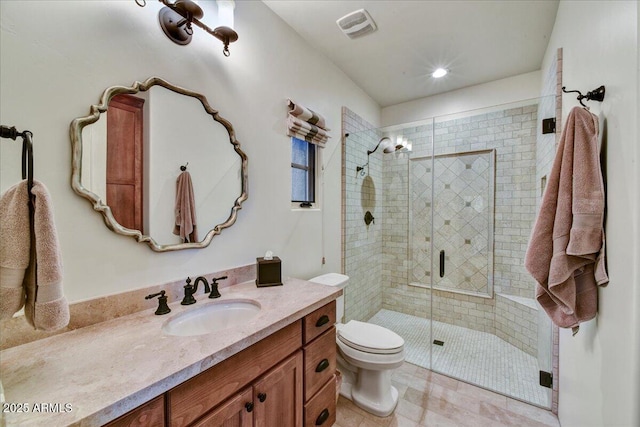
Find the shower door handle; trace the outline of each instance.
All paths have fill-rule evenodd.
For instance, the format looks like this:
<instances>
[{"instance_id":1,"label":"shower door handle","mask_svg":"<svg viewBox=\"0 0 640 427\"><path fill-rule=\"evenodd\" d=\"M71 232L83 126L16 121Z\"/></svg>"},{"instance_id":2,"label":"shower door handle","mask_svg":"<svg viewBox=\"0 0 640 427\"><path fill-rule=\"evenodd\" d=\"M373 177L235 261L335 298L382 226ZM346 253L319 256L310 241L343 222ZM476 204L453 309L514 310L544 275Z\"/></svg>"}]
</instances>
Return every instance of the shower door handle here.
<instances>
[{"instance_id":1,"label":"shower door handle","mask_svg":"<svg viewBox=\"0 0 640 427\"><path fill-rule=\"evenodd\" d=\"M439 258L440 262L440 270L439 274L441 278L444 277L445 273L445 251L441 249Z\"/></svg>"}]
</instances>

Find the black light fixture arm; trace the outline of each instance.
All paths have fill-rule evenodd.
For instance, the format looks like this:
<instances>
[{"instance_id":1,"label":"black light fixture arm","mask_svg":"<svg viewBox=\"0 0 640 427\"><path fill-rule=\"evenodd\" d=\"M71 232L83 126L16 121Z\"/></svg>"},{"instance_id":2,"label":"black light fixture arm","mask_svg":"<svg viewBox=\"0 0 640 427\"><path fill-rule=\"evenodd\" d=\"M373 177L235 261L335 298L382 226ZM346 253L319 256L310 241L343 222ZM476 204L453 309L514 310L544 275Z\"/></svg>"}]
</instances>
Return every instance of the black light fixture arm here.
<instances>
[{"instance_id":1,"label":"black light fixture arm","mask_svg":"<svg viewBox=\"0 0 640 427\"><path fill-rule=\"evenodd\" d=\"M203 15L202 11L199 6L190 0L180 0L172 2L168 0L157 0L165 6L181 16L183 19L177 22L174 26L179 27L185 26L187 34L192 35L192 24L198 27L218 39L223 43L223 52L224 56L230 57L229 44L238 40L238 34L231 28L224 26L220 26L212 29L199 20ZM134 0L139 7L146 7L146 0Z\"/></svg>"}]
</instances>

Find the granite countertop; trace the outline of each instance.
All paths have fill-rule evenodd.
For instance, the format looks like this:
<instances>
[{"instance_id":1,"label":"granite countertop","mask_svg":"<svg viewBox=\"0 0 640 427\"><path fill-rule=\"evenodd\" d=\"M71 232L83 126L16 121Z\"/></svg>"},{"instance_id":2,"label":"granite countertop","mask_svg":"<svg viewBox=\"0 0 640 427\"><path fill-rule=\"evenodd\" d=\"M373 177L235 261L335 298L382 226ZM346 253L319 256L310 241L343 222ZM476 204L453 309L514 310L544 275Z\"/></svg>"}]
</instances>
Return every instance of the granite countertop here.
<instances>
[{"instance_id":1,"label":"granite countertop","mask_svg":"<svg viewBox=\"0 0 640 427\"><path fill-rule=\"evenodd\" d=\"M183 306L178 302L170 304L171 314L154 316L155 309L143 311L8 349L0 352L0 371L5 397L2 412L6 426L57 426L62 425L97 426L108 422L154 398L328 303L343 292L338 288L320 285L297 279L286 279L283 286L258 288L253 281L220 289L223 297L211 301L200 288L195 305ZM255 299L262 305L259 314L240 326L221 330L211 334L188 337L166 335L161 330L162 324L176 314L214 302L235 299Z\"/></svg>"}]
</instances>

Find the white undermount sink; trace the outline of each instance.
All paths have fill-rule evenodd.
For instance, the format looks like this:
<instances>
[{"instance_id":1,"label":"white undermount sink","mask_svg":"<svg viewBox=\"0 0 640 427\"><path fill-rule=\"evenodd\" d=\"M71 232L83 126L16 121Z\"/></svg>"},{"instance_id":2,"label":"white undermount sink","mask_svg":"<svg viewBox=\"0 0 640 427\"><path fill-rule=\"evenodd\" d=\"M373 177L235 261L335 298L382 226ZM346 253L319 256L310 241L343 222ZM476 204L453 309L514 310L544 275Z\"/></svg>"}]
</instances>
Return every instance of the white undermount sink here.
<instances>
[{"instance_id":1,"label":"white undermount sink","mask_svg":"<svg viewBox=\"0 0 640 427\"><path fill-rule=\"evenodd\" d=\"M220 330L241 325L256 316L261 309L261 305L257 301L248 299L238 299L234 300L226 300L222 301L208 302L201 306L195 306L182 313L176 315L166 321L162 327L162 331L168 335L181 336L192 336L213 333Z\"/></svg>"}]
</instances>

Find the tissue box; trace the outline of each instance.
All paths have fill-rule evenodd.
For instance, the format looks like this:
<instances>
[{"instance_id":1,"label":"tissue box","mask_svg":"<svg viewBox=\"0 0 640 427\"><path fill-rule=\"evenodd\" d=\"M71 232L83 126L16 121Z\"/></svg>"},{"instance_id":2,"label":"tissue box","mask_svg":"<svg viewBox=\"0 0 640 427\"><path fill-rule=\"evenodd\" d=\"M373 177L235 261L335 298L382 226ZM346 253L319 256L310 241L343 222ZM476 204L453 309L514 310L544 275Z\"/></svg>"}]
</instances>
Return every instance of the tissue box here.
<instances>
[{"instance_id":1,"label":"tissue box","mask_svg":"<svg viewBox=\"0 0 640 427\"><path fill-rule=\"evenodd\" d=\"M272 260L267 260L261 257L257 259L257 267L256 265L257 273L256 286L259 287L278 286L282 285L281 274L281 260L277 257L274 256Z\"/></svg>"}]
</instances>

